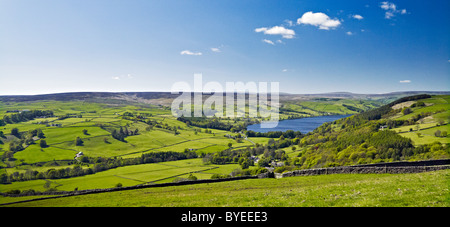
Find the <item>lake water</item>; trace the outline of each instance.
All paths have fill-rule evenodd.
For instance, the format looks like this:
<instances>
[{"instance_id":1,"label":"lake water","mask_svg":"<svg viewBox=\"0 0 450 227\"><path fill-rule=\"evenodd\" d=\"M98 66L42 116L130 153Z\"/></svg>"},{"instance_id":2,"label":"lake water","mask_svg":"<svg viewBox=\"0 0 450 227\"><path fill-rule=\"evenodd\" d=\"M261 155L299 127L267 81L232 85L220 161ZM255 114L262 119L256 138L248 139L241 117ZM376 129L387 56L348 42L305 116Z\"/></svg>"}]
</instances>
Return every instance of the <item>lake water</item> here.
<instances>
[{"instance_id":1,"label":"lake water","mask_svg":"<svg viewBox=\"0 0 450 227\"><path fill-rule=\"evenodd\" d=\"M331 116L326 116L312 117L297 119L279 121L277 127L273 128L260 128L260 124L249 125L246 130L251 130L257 132L281 131L285 132L289 130L299 131L305 134L312 131L317 128L321 125L326 122L331 122L343 118L351 116L352 115L335 115Z\"/></svg>"}]
</instances>

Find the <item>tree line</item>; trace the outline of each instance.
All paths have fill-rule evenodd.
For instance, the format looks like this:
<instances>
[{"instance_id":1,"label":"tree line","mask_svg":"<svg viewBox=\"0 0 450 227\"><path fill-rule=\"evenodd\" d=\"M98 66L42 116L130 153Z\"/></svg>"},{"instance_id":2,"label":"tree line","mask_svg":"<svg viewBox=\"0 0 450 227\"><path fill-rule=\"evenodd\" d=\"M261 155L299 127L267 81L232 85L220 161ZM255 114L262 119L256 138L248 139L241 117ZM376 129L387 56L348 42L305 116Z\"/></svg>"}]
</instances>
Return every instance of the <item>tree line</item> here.
<instances>
[{"instance_id":1,"label":"tree line","mask_svg":"<svg viewBox=\"0 0 450 227\"><path fill-rule=\"evenodd\" d=\"M2 119L0 119L0 126L4 126L7 124L11 124L23 122L27 121L32 120L39 117L52 117L54 116L53 111L49 110L31 110L29 111L24 111L17 113L8 115L4 115Z\"/></svg>"},{"instance_id":2,"label":"tree line","mask_svg":"<svg viewBox=\"0 0 450 227\"><path fill-rule=\"evenodd\" d=\"M304 135L299 131L288 130L284 132L280 131L259 132L255 132L250 130L245 132L248 137L258 137L275 138L279 138L282 136L285 138L292 138L301 137Z\"/></svg>"}]
</instances>

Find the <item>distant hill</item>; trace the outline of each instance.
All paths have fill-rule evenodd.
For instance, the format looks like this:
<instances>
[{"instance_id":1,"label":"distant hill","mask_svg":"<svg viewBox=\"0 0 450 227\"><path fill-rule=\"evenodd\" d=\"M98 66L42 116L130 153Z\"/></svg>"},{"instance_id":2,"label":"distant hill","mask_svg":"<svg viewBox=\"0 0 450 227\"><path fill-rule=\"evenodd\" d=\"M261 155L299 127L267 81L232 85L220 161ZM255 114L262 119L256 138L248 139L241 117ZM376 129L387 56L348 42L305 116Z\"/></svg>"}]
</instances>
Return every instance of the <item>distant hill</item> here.
<instances>
[{"instance_id":1,"label":"distant hill","mask_svg":"<svg viewBox=\"0 0 450 227\"><path fill-rule=\"evenodd\" d=\"M169 92L70 92L68 93L40 94L41 95L12 95L0 96L0 101L7 102L16 102L33 101L50 100L63 101L82 100L109 99L132 101L139 102L146 102L149 100L155 100L174 99L180 95L172 94ZM357 99L397 99L402 97L420 94L439 95L449 95L450 91L406 91L402 92L394 92L382 94L358 94L347 92L337 92L313 94L298 94L280 93L280 100L303 99L309 99L315 97L334 98ZM161 102L161 104L165 104L168 102Z\"/></svg>"},{"instance_id":2,"label":"distant hill","mask_svg":"<svg viewBox=\"0 0 450 227\"><path fill-rule=\"evenodd\" d=\"M348 92L332 92L328 93L308 94L285 94L288 96L297 96L316 97L339 98L363 99L380 98L397 98L415 95L421 94L438 95L449 95L450 91L401 91L399 92L393 92L381 94L360 94Z\"/></svg>"}]
</instances>

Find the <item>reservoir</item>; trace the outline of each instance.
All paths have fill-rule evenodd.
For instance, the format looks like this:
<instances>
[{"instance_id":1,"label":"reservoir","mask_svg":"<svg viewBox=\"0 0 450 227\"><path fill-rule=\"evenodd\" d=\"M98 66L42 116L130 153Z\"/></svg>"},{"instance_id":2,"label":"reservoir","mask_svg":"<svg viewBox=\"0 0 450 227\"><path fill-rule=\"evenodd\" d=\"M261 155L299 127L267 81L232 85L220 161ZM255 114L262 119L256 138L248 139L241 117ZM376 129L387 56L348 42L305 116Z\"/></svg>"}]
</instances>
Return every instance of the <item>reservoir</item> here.
<instances>
[{"instance_id":1,"label":"reservoir","mask_svg":"<svg viewBox=\"0 0 450 227\"><path fill-rule=\"evenodd\" d=\"M284 132L288 130L300 131L300 132L305 134L312 131L321 125L326 122L332 122L339 119L344 118L351 116L352 115L333 115L331 116L327 116L311 117L298 119L284 120L278 122L278 126L274 128L261 128L259 124L250 125L246 128L249 130L262 133L272 131L282 131Z\"/></svg>"}]
</instances>

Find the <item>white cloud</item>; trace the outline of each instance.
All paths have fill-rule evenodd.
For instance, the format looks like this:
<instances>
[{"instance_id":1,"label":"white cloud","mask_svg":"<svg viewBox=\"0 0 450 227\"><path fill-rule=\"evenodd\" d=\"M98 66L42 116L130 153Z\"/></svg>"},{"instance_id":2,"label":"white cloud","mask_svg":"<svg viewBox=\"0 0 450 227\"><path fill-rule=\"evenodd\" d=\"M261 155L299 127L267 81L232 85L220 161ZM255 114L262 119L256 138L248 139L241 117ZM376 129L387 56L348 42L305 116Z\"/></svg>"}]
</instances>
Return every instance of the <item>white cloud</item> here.
<instances>
[{"instance_id":1,"label":"white cloud","mask_svg":"<svg viewBox=\"0 0 450 227\"><path fill-rule=\"evenodd\" d=\"M262 41L269 44L274 45L276 44L273 42L273 41L265 39L262 40Z\"/></svg>"},{"instance_id":2,"label":"white cloud","mask_svg":"<svg viewBox=\"0 0 450 227\"><path fill-rule=\"evenodd\" d=\"M287 69L283 69L282 72L287 72L288 70Z\"/></svg>"},{"instance_id":3,"label":"white cloud","mask_svg":"<svg viewBox=\"0 0 450 227\"><path fill-rule=\"evenodd\" d=\"M318 27L321 29L326 30L333 29L339 26L342 23L337 19L331 19L325 14L320 12L316 13L310 12L303 13L302 17L297 20L297 24L305 24L312 25Z\"/></svg>"},{"instance_id":4,"label":"white cloud","mask_svg":"<svg viewBox=\"0 0 450 227\"><path fill-rule=\"evenodd\" d=\"M394 10L395 12L396 8L396 5L393 3L392 3L385 1L386 2L381 2L381 6L380 7L385 10Z\"/></svg>"},{"instance_id":5,"label":"white cloud","mask_svg":"<svg viewBox=\"0 0 450 227\"><path fill-rule=\"evenodd\" d=\"M361 20L365 18L360 15L356 14L357 15L353 15L351 16L355 19Z\"/></svg>"},{"instance_id":6,"label":"white cloud","mask_svg":"<svg viewBox=\"0 0 450 227\"><path fill-rule=\"evenodd\" d=\"M129 79L133 79L134 78L132 74L127 74L125 75L113 76L112 79L115 80Z\"/></svg>"},{"instance_id":7,"label":"white cloud","mask_svg":"<svg viewBox=\"0 0 450 227\"><path fill-rule=\"evenodd\" d=\"M295 31L290 29L287 29L282 26L275 26L271 28L264 27L255 29L255 32L263 32L264 34L271 35L281 35L282 37L286 39L290 39L294 38L295 34Z\"/></svg>"},{"instance_id":8,"label":"white cloud","mask_svg":"<svg viewBox=\"0 0 450 227\"><path fill-rule=\"evenodd\" d=\"M210 47L211 51L219 53L220 52L222 51L218 48L211 48Z\"/></svg>"},{"instance_id":9,"label":"white cloud","mask_svg":"<svg viewBox=\"0 0 450 227\"><path fill-rule=\"evenodd\" d=\"M188 50L183 50L185 51L181 51L180 54L183 55L189 55L196 56L200 56L203 54L200 52L192 52Z\"/></svg>"},{"instance_id":10,"label":"white cloud","mask_svg":"<svg viewBox=\"0 0 450 227\"><path fill-rule=\"evenodd\" d=\"M295 25L294 24L293 21L287 19L283 22L285 22L287 26L291 27Z\"/></svg>"},{"instance_id":11,"label":"white cloud","mask_svg":"<svg viewBox=\"0 0 450 227\"><path fill-rule=\"evenodd\" d=\"M390 18L394 17L394 13L393 12L389 12L389 11L385 13L385 17L386 19L390 19Z\"/></svg>"},{"instance_id":12,"label":"white cloud","mask_svg":"<svg viewBox=\"0 0 450 227\"><path fill-rule=\"evenodd\" d=\"M345 33L350 36L354 34L350 31L349 31Z\"/></svg>"},{"instance_id":13,"label":"white cloud","mask_svg":"<svg viewBox=\"0 0 450 227\"><path fill-rule=\"evenodd\" d=\"M406 9L397 10L397 5L396 5L393 3L386 1L383 2L381 2L380 8L381 8L387 11L385 13L385 17L386 19L390 19L393 17L397 14L399 13L403 15L407 13Z\"/></svg>"},{"instance_id":14,"label":"white cloud","mask_svg":"<svg viewBox=\"0 0 450 227\"><path fill-rule=\"evenodd\" d=\"M400 80L402 81L398 81L401 83L411 83L411 80Z\"/></svg>"}]
</instances>

